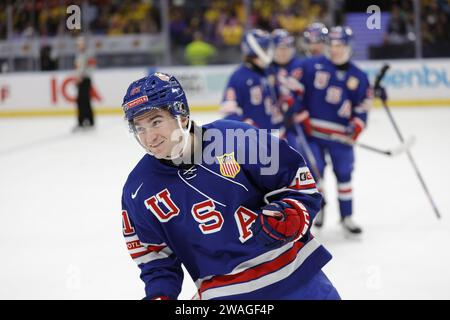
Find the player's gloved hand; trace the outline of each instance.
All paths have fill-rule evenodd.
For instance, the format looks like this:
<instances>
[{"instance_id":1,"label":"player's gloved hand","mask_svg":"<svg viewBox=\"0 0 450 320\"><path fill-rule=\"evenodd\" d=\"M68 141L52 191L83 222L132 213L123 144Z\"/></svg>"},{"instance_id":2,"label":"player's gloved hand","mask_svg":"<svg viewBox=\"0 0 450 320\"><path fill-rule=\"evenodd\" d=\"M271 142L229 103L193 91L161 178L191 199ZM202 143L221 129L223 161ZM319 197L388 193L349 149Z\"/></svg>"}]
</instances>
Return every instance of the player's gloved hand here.
<instances>
[{"instance_id":1,"label":"player's gloved hand","mask_svg":"<svg viewBox=\"0 0 450 320\"><path fill-rule=\"evenodd\" d=\"M364 129L364 125L363 121L356 117L351 119L349 124L346 129L346 135L351 139L355 142L363 130Z\"/></svg>"},{"instance_id":2,"label":"player's gloved hand","mask_svg":"<svg viewBox=\"0 0 450 320\"><path fill-rule=\"evenodd\" d=\"M386 101L387 99L387 94L385 88L381 86L378 86L378 87L374 89L374 93L375 97L377 97L381 99L382 101Z\"/></svg>"},{"instance_id":3,"label":"player's gloved hand","mask_svg":"<svg viewBox=\"0 0 450 320\"><path fill-rule=\"evenodd\" d=\"M278 247L290 242L295 241L303 237L308 231L310 224L310 217L304 205L297 200L289 199L284 199L281 201L275 201L263 207L261 213L256 219L251 228L254 236L260 242L267 246L274 247Z\"/></svg>"},{"instance_id":4,"label":"player's gloved hand","mask_svg":"<svg viewBox=\"0 0 450 320\"><path fill-rule=\"evenodd\" d=\"M288 112L289 109L293 106L295 102L295 98L292 95L288 94L284 94L286 95L281 95L279 98L279 102L281 106L282 111L284 112Z\"/></svg>"},{"instance_id":5,"label":"player's gloved hand","mask_svg":"<svg viewBox=\"0 0 450 320\"><path fill-rule=\"evenodd\" d=\"M302 83L294 77L290 76L291 77L287 77L286 82L285 84L288 89L296 95L296 97L300 97L303 96L305 89L304 91L304 87Z\"/></svg>"},{"instance_id":6,"label":"player's gloved hand","mask_svg":"<svg viewBox=\"0 0 450 320\"><path fill-rule=\"evenodd\" d=\"M312 126L310 119L309 112L306 110L304 110L300 112L295 114L293 118L294 118L294 122L301 125L306 135L311 136L313 131Z\"/></svg>"}]
</instances>

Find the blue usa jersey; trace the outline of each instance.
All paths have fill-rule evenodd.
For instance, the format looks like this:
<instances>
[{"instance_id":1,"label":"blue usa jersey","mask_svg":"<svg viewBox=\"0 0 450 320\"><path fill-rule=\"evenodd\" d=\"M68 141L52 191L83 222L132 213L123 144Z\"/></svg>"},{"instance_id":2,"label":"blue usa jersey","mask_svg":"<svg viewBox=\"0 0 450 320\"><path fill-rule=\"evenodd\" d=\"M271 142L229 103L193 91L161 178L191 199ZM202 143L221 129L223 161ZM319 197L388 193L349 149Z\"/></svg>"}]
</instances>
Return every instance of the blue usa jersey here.
<instances>
[{"instance_id":1,"label":"blue usa jersey","mask_svg":"<svg viewBox=\"0 0 450 320\"><path fill-rule=\"evenodd\" d=\"M248 63L244 63L235 70L231 76L225 90L223 98L221 111L225 119L245 122L253 125L259 128L270 129L278 129L282 126L283 116L280 109L276 103L276 95L273 76L269 76L265 71L259 69Z\"/></svg>"},{"instance_id":2,"label":"blue usa jersey","mask_svg":"<svg viewBox=\"0 0 450 320\"><path fill-rule=\"evenodd\" d=\"M315 275L332 258L327 250L308 232L304 237L276 248L266 247L254 237L250 228L261 211L261 207L270 202L287 198L299 202L310 215L312 221L320 207L322 199L316 188L314 181L301 155L288 146L286 142L246 124L234 121L221 120L203 126L203 156L210 153L215 161L199 161L193 165L182 168L162 162L147 154L140 161L130 174L123 189L122 204L123 232L130 255L140 268L147 298L166 296L176 300L181 290L183 278L182 262L198 288L195 298L202 299L281 299L286 292L286 286L278 283L285 280L297 287ZM246 144L237 141L223 140L223 149L211 148L211 140L220 139L218 133L225 137L227 129L237 129L245 131L248 140ZM251 147L256 147L259 142L259 152L279 155L274 167L268 162L251 161L252 152ZM212 134L216 139L204 138ZM263 169L277 169L271 172Z\"/></svg>"},{"instance_id":3,"label":"blue usa jersey","mask_svg":"<svg viewBox=\"0 0 450 320\"><path fill-rule=\"evenodd\" d=\"M367 113L371 105L372 94L367 75L350 61L347 69L339 69L328 59L324 56L308 58L304 60L302 82L305 88L303 100L303 106L309 113L313 129L320 132L328 134L344 134L350 120L357 121L363 129L367 120Z\"/></svg>"},{"instance_id":4,"label":"blue usa jersey","mask_svg":"<svg viewBox=\"0 0 450 320\"><path fill-rule=\"evenodd\" d=\"M290 116L301 108L301 101L304 90L304 87L301 81L303 73L303 60L295 54L292 59L285 65L280 65L273 62L269 71L275 75L276 82L276 91L278 102L280 105L285 118Z\"/></svg>"},{"instance_id":5,"label":"blue usa jersey","mask_svg":"<svg viewBox=\"0 0 450 320\"><path fill-rule=\"evenodd\" d=\"M292 59L285 65L280 65L273 62L269 70L269 72L275 75L275 85L278 104L280 105L284 118L284 125L287 130L291 129L290 126L291 117L296 113L302 110L302 100L304 89L304 87L301 81L303 73L303 60L295 54Z\"/></svg>"},{"instance_id":6,"label":"blue usa jersey","mask_svg":"<svg viewBox=\"0 0 450 320\"><path fill-rule=\"evenodd\" d=\"M271 68L276 75L278 84L283 86L293 92L298 94L302 94L303 86L300 82L302 78L303 72L303 59L295 55L286 65L280 65L272 62Z\"/></svg>"}]
</instances>

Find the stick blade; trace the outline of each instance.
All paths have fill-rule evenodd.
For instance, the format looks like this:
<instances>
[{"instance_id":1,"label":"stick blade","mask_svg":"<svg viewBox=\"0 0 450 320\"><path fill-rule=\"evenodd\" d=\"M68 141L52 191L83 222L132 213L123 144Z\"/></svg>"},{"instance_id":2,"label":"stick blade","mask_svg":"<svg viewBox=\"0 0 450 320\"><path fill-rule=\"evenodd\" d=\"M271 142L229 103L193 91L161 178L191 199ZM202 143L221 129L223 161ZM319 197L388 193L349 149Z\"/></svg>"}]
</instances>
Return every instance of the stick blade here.
<instances>
[{"instance_id":1,"label":"stick blade","mask_svg":"<svg viewBox=\"0 0 450 320\"><path fill-rule=\"evenodd\" d=\"M390 155L395 156L396 156L408 150L415 144L416 140L415 136L411 136L408 138L401 144L397 147L391 150L390 151Z\"/></svg>"}]
</instances>

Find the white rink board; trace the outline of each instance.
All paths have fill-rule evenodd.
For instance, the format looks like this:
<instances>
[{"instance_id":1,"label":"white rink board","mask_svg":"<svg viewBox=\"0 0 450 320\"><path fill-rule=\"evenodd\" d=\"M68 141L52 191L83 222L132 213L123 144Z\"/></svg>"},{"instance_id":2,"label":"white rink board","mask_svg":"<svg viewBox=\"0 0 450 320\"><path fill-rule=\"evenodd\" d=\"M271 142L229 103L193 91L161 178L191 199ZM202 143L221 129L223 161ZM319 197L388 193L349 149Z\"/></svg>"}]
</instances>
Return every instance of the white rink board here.
<instances>
[{"instance_id":1,"label":"white rink board","mask_svg":"<svg viewBox=\"0 0 450 320\"><path fill-rule=\"evenodd\" d=\"M221 66L187 67L135 68L131 69L110 69L96 70L93 75L94 96L92 100L94 108L105 113L119 113L121 103L127 87L131 82L144 76L150 72L159 71L170 73L178 77L186 91L191 109L196 110L218 110L226 84L230 75L237 65L223 65ZM27 111L44 112L49 113L53 112L73 110L75 105L76 90L76 83L72 72L43 72L39 73L21 73L0 75L0 115L10 112L22 112L26 115ZM450 59L431 59L429 60L400 60L390 61L391 68L386 75L384 82L389 94L389 102L391 106L406 106L419 105L423 106L444 105L450 105ZM372 83L384 61L362 61L356 63L367 72Z\"/></svg>"}]
</instances>

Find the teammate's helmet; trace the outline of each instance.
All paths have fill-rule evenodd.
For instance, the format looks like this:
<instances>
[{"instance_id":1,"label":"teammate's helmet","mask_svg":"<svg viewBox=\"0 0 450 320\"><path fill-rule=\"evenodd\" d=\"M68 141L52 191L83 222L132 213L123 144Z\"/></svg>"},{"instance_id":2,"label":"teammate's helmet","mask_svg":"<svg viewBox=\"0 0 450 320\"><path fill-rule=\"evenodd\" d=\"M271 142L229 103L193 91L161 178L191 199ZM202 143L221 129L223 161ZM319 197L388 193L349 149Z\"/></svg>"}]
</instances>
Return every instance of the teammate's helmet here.
<instances>
[{"instance_id":1,"label":"teammate's helmet","mask_svg":"<svg viewBox=\"0 0 450 320\"><path fill-rule=\"evenodd\" d=\"M180 116L189 116L190 113L186 96L178 80L173 76L158 72L157 72L136 81L130 84L124 97L122 105L126 120L130 122L137 116L152 109L165 108L175 117Z\"/></svg>"},{"instance_id":2,"label":"teammate's helmet","mask_svg":"<svg viewBox=\"0 0 450 320\"><path fill-rule=\"evenodd\" d=\"M273 59L275 63L282 65L286 65L291 60L295 53L294 39L289 33L289 32L283 29L274 29L271 34L273 39L274 46L275 46Z\"/></svg>"},{"instance_id":3,"label":"teammate's helmet","mask_svg":"<svg viewBox=\"0 0 450 320\"><path fill-rule=\"evenodd\" d=\"M325 42L327 38L328 30L324 24L316 22L312 24L304 31L303 36L306 43L312 43Z\"/></svg>"},{"instance_id":4,"label":"teammate's helmet","mask_svg":"<svg viewBox=\"0 0 450 320\"><path fill-rule=\"evenodd\" d=\"M351 28L347 26L337 26L331 28L328 34L327 40L330 44L333 42L337 42L346 45L350 45L353 37L353 32Z\"/></svg>"},{"instance_id":5,"label":"teammate's helmet","mask_svg":"<svg viewBox=\"0 0 450 320\"><path fill-rule=\"evenodd\" d=\"M289 33L289 32L284 29L276 29L272 31L273 42L275 46L276 47L283 46L288 47L292 47L294 44L294 39Z\"/></svg>"},{"instance_id":6,"label":"teammate's helmet","mask_svg":"<svg viewBox=\"0 0 450 320\"><path fill-rule=\"evenodd\" d=\"M265 65L269 65L273 58L273 43L272 38L269 33L263 30L259 29L253 29L246 32L243 37L241 41L241 49L244 55L245 56L254 57L258 57Z\"/></svg>"}]
</instances>

